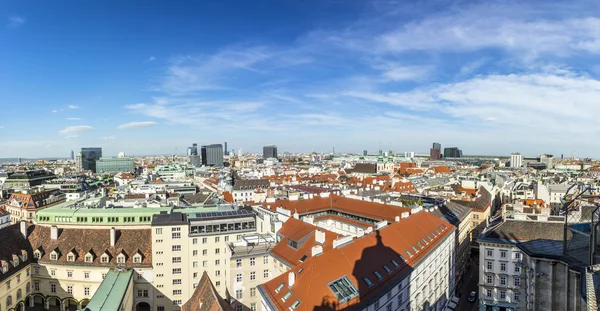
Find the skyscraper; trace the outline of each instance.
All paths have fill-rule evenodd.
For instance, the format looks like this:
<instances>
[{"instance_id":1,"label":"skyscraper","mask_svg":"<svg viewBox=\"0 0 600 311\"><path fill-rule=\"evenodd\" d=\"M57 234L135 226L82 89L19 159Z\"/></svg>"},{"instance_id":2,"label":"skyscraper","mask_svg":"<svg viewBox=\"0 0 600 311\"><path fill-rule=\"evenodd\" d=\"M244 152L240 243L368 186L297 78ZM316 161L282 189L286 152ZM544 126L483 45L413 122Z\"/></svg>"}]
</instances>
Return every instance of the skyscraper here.
<instances>
[{"instance_id":1,"label":"skyscraper","mask_svg":"<svg viewBox=\"0 0 600 311\"><path fill-rule=\"evenodd\" d=\"M448 148L444 148L444 158L461 158L462 156L462 150L461 150L456 147L446 147Z\"/></svg>"},{"instance_id":2,"label":"skyscraper","mask_svg":"<svg viewBox=\"0 0 600 311\"><path fill-rule=\"evenodd\" d=\"M440 160L442 156L441 151L441 144L439 143L434 142L433 145L433 146L430 150L430 155L429 159L432 160Z\"/></svg>"},{"instance_id":3,"label":"skyscraper","mask_svg":"<svg viewBox=\"0 0 600 311\"><path fill-rule=\"evenodd\" d=\"M268 158L277 158L278 155L277 150L277 146L273 145L268 145L263 147L263 158L267 159Z\"/></svg>"},{"instance_id":4,"label":"skyscraper","mask_svg":"<svg viewBox=\"0 0 600 311\"><path fill-rule=\"evenodd\" d=\"M75 158L74 152L75 151L71 150L71 158L70 156L71 160L72 160L76 159Z\"/></svg>"},{"instance_id":5,"label":"skyscraper","mask_svg":"<svg viewBox=\"0 0 600 311\"><path fill-rule=\"evenodd\" d=\"M202 165L207 166L223 166L223 146L220 144L214 144L210 145L205 145L201 146Z\"/></svg>"},{"instance_id":6,"label":"skyscraper","mask_svg":"<svg viewBox=\"0 0 600 311\"><path fill-rule=\"evenodd\" d=\"M227 146L227 142L224 142L224 155L227 155L225 156L229 155L228 147Z\"/></svg>"},{"instance_id":7,"label":"skyscraper","mask_svg":"<svg viewBox=\"0 0 600 311\"><path fill-rule=\"evenodd\" d=\"M367 156L368 155L368 151L367 150L363 150L363 156Z\"/></svg>"},{"instance_id":8,"label":"skyscraper","mask_svg":"<svg viewBox=\"0 0 600 311\"><path fill-rule=\"evenodd\" d=\"M198 151L197 144L195 143L191 145L193 146L187 148L187 155L189 156L194 155L198 155Z\"/></svg>"},{"instance_id":9,"label":"skyscraper","mask_svg":"<svg viewBox=\"0 0 600 311\"><path fill-rule=\"evenodd\" d=\"M82 169L85 170L90 170L95 173L96 171L96 161L100 159L102 156L102 148L96 147L86 147L88 148L83 148L81 149L82 161Z\"/></svg>"},{"instance_id":10,"label":"skyscraper","mask_svg":"<svg viewBox=\"0 0 600 311\"><path fill-rule=\"evenodd\" d=\"M513 168L518 168L522 166L522 155L519 153L512 153L510 159L510 167Z\"/></svg>"}]
</instances>

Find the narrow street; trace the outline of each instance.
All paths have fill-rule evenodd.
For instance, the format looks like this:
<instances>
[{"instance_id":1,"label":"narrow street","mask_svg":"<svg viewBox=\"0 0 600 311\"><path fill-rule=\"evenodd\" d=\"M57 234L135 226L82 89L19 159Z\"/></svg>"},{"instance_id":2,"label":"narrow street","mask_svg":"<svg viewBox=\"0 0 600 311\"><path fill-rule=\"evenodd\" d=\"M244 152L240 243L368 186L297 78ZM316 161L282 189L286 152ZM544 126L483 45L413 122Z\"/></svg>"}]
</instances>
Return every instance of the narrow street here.
<instances>
[{"instance_id":1,"label":"narrow street","mask_svg":"<svg viewBox=\"0 0 600 311\"><path fill-rule=\"evenodd\" d=\"M457 292L457 295L460 299L456 309L456 311L473 311L478 310L478 305L479 297L476 297L475 302L469 302L468 298L471 291L475 291L478 292L478 280L479 264L476 257L475 257L464 277L464 281L461 287Z\"/></svg>"}]
</instances>

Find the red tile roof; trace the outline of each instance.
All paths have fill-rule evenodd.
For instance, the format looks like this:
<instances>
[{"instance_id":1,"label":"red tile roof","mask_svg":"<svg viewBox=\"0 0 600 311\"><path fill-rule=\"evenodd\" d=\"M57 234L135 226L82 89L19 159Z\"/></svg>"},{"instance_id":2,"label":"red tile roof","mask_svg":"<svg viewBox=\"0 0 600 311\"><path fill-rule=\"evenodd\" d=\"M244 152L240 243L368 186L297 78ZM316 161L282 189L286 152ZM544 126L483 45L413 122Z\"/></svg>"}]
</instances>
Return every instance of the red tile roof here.
<instances>
[{"instance_id":1,"label":"red tile roof","mask_svg":"<svg viewBox=\"0 0 600 311\"><path fill-rule=\"evenodd\" d=\"M347 308L358 310L363 308L389 286L400 281L412 271L419 261L449 235L453 232L454 228L451 224L427 212L420 212L363 237L354 239L351 243L325 252L321 255L309 259L290 270L295 276L295 282L290 288L289 283L289 272L283 274L258 287L261 292L278 310L289 310L290 306L299 300L296 311L307 311L322 307L337 309ZM337 299L328 284L345 276L358 289L359 295L342 304ZM428 239L428 235L432 237L433 241L423 244L422 238ZM369 287L364 281L365 276L374 284ZM291 295L284 302L281 298L291 291ZM389 274L383 269L384 264L392 270ZM375 274L375 270L383 277L379 281ZM406 254L407 249L414 255L410 257ZM414 253L413 246L419 248L419 252ZM277 293L276 290L282 283L283 287ZM416 242L422 243L424 247L420 248ZM397 268L392 260L399 264ZM433 234L437 229L440 234ZM407 259L403 261L399 255Z\"/></svg>"},{"instance_id":2,"label":"red tile roof","mask_svg":"<svg viewBox=\"0 0 600 311\"><path fill-rule=\"evenodd\" d=\"M315 231L319 230L325 233L325 243L322 245L323 251L332 250L333 240L338 237L338 235L330 231L322 229L300 220L293 218L289 218L283 225L277 234L283 236L279 243L271 249L271 253L274 257L292 267L300 263L300 259L306 255L309 259L312 255L312 247L320 244L316 242L316 236ZM298 249L295 249L287 244L290 239L296 242L299 242L306 239L304 242L298 245Z\"/></svg>"}]
</instances>

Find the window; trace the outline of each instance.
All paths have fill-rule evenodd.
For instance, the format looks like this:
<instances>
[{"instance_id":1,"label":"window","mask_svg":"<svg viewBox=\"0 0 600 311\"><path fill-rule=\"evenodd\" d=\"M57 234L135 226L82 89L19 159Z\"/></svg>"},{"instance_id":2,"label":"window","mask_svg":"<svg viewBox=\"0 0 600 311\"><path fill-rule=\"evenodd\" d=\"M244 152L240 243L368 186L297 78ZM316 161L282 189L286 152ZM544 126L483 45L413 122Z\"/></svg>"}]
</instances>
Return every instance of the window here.
<instances>
[{"instance_id":1,"label":"window","mask_svg":"<svg viewBox=\"0 0 600 311\"><path fill-rule=\"evenodd\" d=\"M181 263L181 257L172 257L172 263Z\"/></svg>"},{"instance_id":2,"label":"window","mask_svg":"<svg viewBox=\"0 0 600 311\"><path fill-rule=\"evenodd\" d=\"M106 273L102 273L102 279L104 280L106 278L107 274Z\"/></svg>"},{"instance_id":3,"label":"window","mask_svg":"<svg viewBox=\"0 0 600 311\"><path fill-rule=\"evenodd\" d=\"M71 271L67 271L67 276L68 278L72 278L73 274L73 272Z\"/></svg>"},{"instance_id":4,"label":"window","mask_svg":"<svg viewBox=\"0 0 600 311\"><path fill-rule=\"evenodd\" d=\"M216 270L215 272L215 276L220 276L221 274L221 270Z\"/></svg>"},{"instance_id":5,"label":"window","mask_svg":"<svg viewBox=\"0 0 600 311\"><path fill-rule=\"evenodd\" d=\"M180 239L181 237L181 233L179 232L173 232L172 235L172 239Z\"/></svg>"},{"instance_id":6,"label":"window","mask_svg":"<svg viewBox=\"0 0 600 311\"><path fill-rule=\"evenodd\" d=\"M31 291L31 287L29 282L27 283L26 284L26 292L28 295Z\"/></svg>"},{"instance_id":7,"label":"window","mask_svg":"<svg viewBox=\"0 0 600 311\"><path fill-rule=\"evenodd\" d=\"M513 294L514 300L515 302L519 302L520 301L519 298L519 293L515 293Z\"/></svg>"},{"instance_id":8,"label":"window","mask_svg":"<svg viewBox=\"0 0 600 311\"><path fill-rule=\"evenodd\" d=\"M514 286L516 287L520 287L520 278L514 278Z\"/></svg>"},{"instance_id":9,"label":"window","mask_svg":"<svg viewBox=\"0 0 600 311\"><path fill-rule=\"evenodd\" d=\"M241 289L237 289L239 290L236 290L235 295L236 299L242 299L243 295L243 291Z\"/></svg>"},{"instance_id":10,"label":"window","mask_svg":"<svg viewBox=\"0 0 600 311\"><path fill-rule=\"evenodd\" d=\"M165 311L165 307L163 306L157 306L157 311Z\"/></svg>"},{"instance_id":11,"label":"window","mask_svg":"<svg viewBox=\"0 0 600 311\"><path fill-rule=\"evenodd\" d=\"M288 238L288 246L293 247L291 248L297 249L298 247L298 243L295 241Z\"/></svg>"},{"instance_id":12,"label":"window","mask_svg":"<svg viewBox=\"0 0 600 311\"><path fill-rule=\"evenodd\" d=\"M397 297L398 306L400 306L403 302L403 294L404 293L400 292Z\"/></svg>"},{"instance_id":13,"label":"window","mask_svg":"<svg viewBox=\"0 0 600 311\"><path fill-rule=\"evenodd\" d=\"M216 255L220 254L220 249L218 248L215 249L215 254L218 254Z\"/></svg>"},{"instance_id":14,"label":"window","mask_svg":"<svg viewBox=\"0 0 600 311\"><path fill-rule=\"evenodd\" d=\"M386 271L387 273L391 273L392 271L387 265L383 265L383 267Z\"/></svg>"},{"instance_id":15,"label":"window","mask_svg":"<svg viewBox=\"0 0 600 311\"><path fill-rule=\"evenodd\" d=\"M84 287L84 294L85 296L89 296L90 294L90 288L88 287Z\"/></svg>"},{"instance_id":16,"label":"window","mask_svg":"<svg viewBox=\"0 0 600 311\"><path fill-rule=\"evenodd\" d=\"M216 281L215 284L216 287L220 287L220 283L222 283L220 281Z\"/></svg>"},{"instance_id":17,"label":"window","mask_svg":"<svg viewBox=\"0 0 600 311\"><path fill-rule=\"evenodd\" d=\"M52 293L56 293L56 285L55 283L51 283L51 291Z\"/></svg>"},{"instance_id":18,"label":"window","mask_svg":"<svg viewBox=\"0 0 600 311\"><path fill-rule=\"evenodd\" d=\"M34 269L34 273L37 274L39 274L40 270L40 268L36 266Z\"/></svg>"},{"instance_id":19,"label":"window","mask_svg":"<svg viewBox=\"0 0 600 311\"><path fill-rule=\"evenodd\" d=\"M486 264L486 269L489 270L493 270L493 262L491 261L487 261Z\"/></svg>"},{"instance_id":20,"label":"window","mask_svg":"<svg viewBox=\"0 0 600 311\"><path fill-rule=\"evenodd\" d=\"M256 272L250 272L250 280L253 281L256 279Z\"/></svg>"},{"instance_id":21,"label":"window","mask_svg":"<svg viewBox=\"0 0 600 311\"><path fill-rule=\"evenodd\" d=\"M215 265L218 266L220 265L220 260L218 259L216 260L215 261Z\"/></svg>"},{"instance_id":22,"label":"window","mask_svg":"<svg viewBox=\"0 0 600 311\"><path fill-rule=\"evenodd\" d=\"M202 238L202 244L206 244L207 242L207 238Z\"/></svg>"},{"instance_id":23,"label":"window","mask_svg":"<svg viewBox=\"0 0 600 311\"><path fill-rule=\"evenodd\" d=\"M251 257L250 260L250 266L255 266L256 262L256 258L255 257Z\"/></svg>"},{"instance_id":24,"label":"window","mask_svg":"<svg viewBox=\"0 0 600 311\"><path fill-rule=\"evenodd\" d=\"M521 258L521 254L520 252L516 252L515 251L514 256L516 260L520 260Z\"/></svg>"},{"instance_id":25,"label":"window","mask_svg":"<svg viewBox=\"0 0 600 311\"><path fill-rule=\"evenodd\" d=\"M493 249L486 249L486 256L489 257L493 257Z\"/></svg>"},{"instance_id":26,"label":"window","mask_svg":"<svg viewBox=\"0 0 600 311\"><path fill-rule=\"evenodd\" d=\"M182 300L174 300L173 303L174 306L178 306L182 305Z\"/></svg>"},{"instance_id":27,"label":"window","mask_svg":"<svg viewBox=\"0 0 600 311\"><path fill-rule=\"evenodd\" d=\"M182 284L182 280L180 279L173 279L172 284L175 285L180 285Z\"/></svg>"},{"instance_id":28,"label":"window","mask_svg":"<svg viewBox=\"0 0 600 311\"><path fill-rule=\"evenodd\" d=\"M486 284L490 284L490 286L493 282L493 276L491 275L486 275Z\"/></svg>"},{"instance_id":29,"label":"window","mask_svg":"<svg viewBox=\"0 0 600 311\"><path fill-rule=\"evenodd\" d=\"M377 271L374 271L374 273L379 280L382 279L382 275Z\"/></svg>"},{"instance_id":30,"label":"window","mask_svg":"<svg viewBox=\"0 0 600 311\"><path fill-rule=\"evenodd\" d=\"M103 255L101 258L101 263L108 263L109 261L109 257L107 255Z\"/></svg>"},{"instance_id":31,"label":"window","mask_svg":"<svg viewBox=\"0 0 600 311\"><path fill-rule=\"evenodd\" d=\"M269 257L270 256L266 255L264 256L263 257L263 264L268 264L269 262Z\"/></svg>"},{"instance_id":32,"label":"window","mask_svg":"<svg viewBox=\"0 0 600 311\"><path fill-rule=\"evenodd\" d=\"M242 274L237 274L236 277L236 282L242 282Z\"/></svg>"},{"instance_id":33,"label":"window","mask_svg":"<svg viewBox=\"0 0 600 311\"><path fill-rule=\"evenodd\" d=\"M279 293L284 286L284 283L281 283L275 290L276 293Z\"/></svg>"},{"instance_id":34,"label":"window","mask_svg":"<svg viewBox=\"0 0 600 311\"><path fill-rule=\"evenodd\" d=\"M347 276L344 276L332 282L328 285L330 289L337 298L341 304L357 296L358 292L357 288L351 283Z\"/></svg>"},{"instance_id":35,"label":"window","mask_svg":"<svg viewBox=\"0 0 600 311\"><path fill-rule=\"evenodd\" d=\"M193 275L193 277L194 279L198 278L198 272L194 272Z\"/></svg>"},{"instance_id":36,"label":"window","mask_svg":"<svg viewBox=\"0 0 600 311\"><path fill-rule=\"evenodd\" d=\"M514 270L515 273L520 273L521 271L521 267L517 265L515 265Z\"/></svg>"},{"instance_id":37,"label":"window","mask_svg":"<svg viewBox=\"0 0 600 311\"><path fill-rule=\"evenodd\" d=\"M235 306L235 311L242 311L243 309L242 305L239 304Z\"/></svg>"},{"instance_id":38,"label":"window","mask_svg":"<svg viewBox=\"0 0 600 311\"><path fill-rule=\"evenodd\" d=\"M85 258L85 262L87 263L91 263L93 262L93 258L92 255L86 255Z\"/></svg>"},{"instance_id":39,"label":"window","mask_svg":"<svg viewBox=\"0 0 600 311\"><path fill-rule=\"evenodd\" d=\"M250 309L252 310L250 311L256 311L256 303L251 303Z\"/></svg>"},{"instance_id":40,"label":"window","mask_svg":"<svg viewBox=\"0 0 600 311\"><path fill-rule=\"evenodd\" d=\"M172 274L181 274L181 268L175 268L173 269L172 270Z\"/></svg>"},{"instance_id":41,"label":"window","mask_svg":"<svg viewBox=\"0 0 600 311\"><path fill-rule=\"evenodd\" d=\"M172 245L172 251L175 252L181 251L181 245Z\"/></svg>"},{"instance_id":42,"label":"window","mask_svg":"<svg viewBox=\"0 0 600 311\"><path fill-rule=\"evenodd\" d=\"M289 291L282 297L282 301L284 302L288 300L289 298L290 297L291 297L293 293L290 291Z\"/></svg>"},{"instance_id":43,"label":"window","mask_svg":"<svg viewBox=\"0 0 600 311\"><path fill-rule=\"evenodd\" d=\"M68 285L67 288L67 294L72 295L73 291L72 290L72 286Z\"/></svg>"},{"instance_id":44,"label":"window","mask_svg":"<svg viewBox=\"0 0 600 311\"><path fill-rule=\"evenodd\" d=\"M505 290L501 290L500 293L500 299L506 299L506 292Z\"/></svg>"},{"instance_id":45,"label":"window","mask_svg":"<svg viewBox=\"0 0 600 311\"><path fill-rule=\"evenodd\" d=\"M55 253L51 253L50 258L52 260L57 260L57 254Z\"/></svg>"},{"instance_id":46,"label":"window","mask_svg":"<svg viewBox=\"0 0 600 311\"><path fill-rule=\"evenodd\" d=\"M500 266L500 271L506 271L506 263L501 263Z\"/></svg>"},{"instance_id":47,"label":"window","mask_svg":"<svg viewBox=\"0 0 600 311\"><path fill-rule=\"evenodd\" d=\"M269 278L269 270L267 269L268 270L264 270L263 273L263 277L265 278Z\"/></svg>"},{"instance_id":48,"label":"window","mask_svg":"<svg viewBox=\"0 0 600 311\"><path fill-rule=\"evenodd\" d=\"M6 306L9 307L12 305L12 296L9 295L6 300Z\"/></svg>"},{"instance_id":49,"label":"window","mask_svg":"<svg viewBox=\"0 0 600 311\"><path fill-rule=\"evenodd\" d=\"M250 297L255 297L256 295L256 289L257 288L253 287L251 288L250 289Z\"/></svg>"},{"instance_id":50,"label":"window","mask_svg":"<svg viewBox=\"0 0 600 311\"><path fill-rule=\"evenodd\" d=\"M300 304L301 302L300 300L296 300L290 307L290 310L292 311L296 309Z\"/></svg>"},{"instance_id":51,"label":"window","mask_svg":"<svg viewBox=\"0 0 600 311\"><path fill-rule=\"evenodd\" d=\"M139 263L137 264L141 263L142 259L140 255L138 254L136 255L135 255L133 259L134 263Z\"/></svg>"},{"instance_id":52,"label":"window","mask_svg":"<svg viewBox=\"0 0 600 311\"><path fill-rule=\"evenodd\" d=\"M502 286L506 286L506 277L502 276L501 278L500 276L500 285Z\"/></svg>"},{"instance_id":53,"label":"window","mask_svg":"<svg viewBox=\"0 0 600 311\"><path fill-rule=\"evenodd\" d=\"M182 294L182 290L180 289L175 289L177 290L173 290L173 295L180 295Z\"/></svg>"},{"instance_id":54,"label":"window","mask_svg":"<svg viewBox=\"0 0 600 311\"><path fill-rule=\"evenodd\" d=\"M51 269L50 272L51 276L55 276L56 274L56 270L55 269Z\"/></svg>"},{"instance_id":55,"label":"window","mask_svg":"<svg viewBox=\"0 0 600 311\"><path fill-rule=\"evenodd\" d=\"M193 264L193 268L197 268L198 267L198 263L199 262L195 261L191 264Z\"/></svg>"},{"instance_id":56,"label":"window","mask_svg":"<svg viewBox=\"0 0 600 311\"><path fill-rule=\"evenodd\" d=\"M386 305L386 311L392 311L392 304L390 303Z\"/></svg>"},{"instance_id":57,"label":"window","mask_svg":"<svg viewBox=\"0 0 600 311\"><path fill-rule=\"evenodd\" d=\"M215 243L221 242L220 241L220 237L215 237Z\"/></svg>"},{"instance_id":58,"label":"window","mask_svg":"<svg viewBox=\"0 0 600 311\"><path fill-rule=\"evenodd\" d=\"M197 238L193 238L192 241L193 243L191 244L196 245L198 241L197 242L198 239Z\"/></svg>"},{"instance_id":59,"label":"window","mask_svg":"<svg viewBox=\"0 0 600 311\"><path fill-rule=\"evenodd\" d=\"M374 309L379 309L380 305L380 303L379 299L377 299L374 304Z\"/></svg>"},{"instance_id":60,"label":"window","mask_svg":"<svg viewBox=\"0 0 600 311\"><path fill-rule=\"evenodd\" d=\"M206 256L207 254L207 249L204 249L202 253L203 253L203 256Z\"/></svg>"},{"instance_id":61,"label":"window","mask_svg":"<svg viewBox=\"0 0 600 311\"><path fill-rule=\"evenodd\" d=\"M506 258L507 256L507 251L505 250L501 250L500 253L500 257L502 258Z\"/></svg>"},{"instance_id":62,"label":"window","mask_svg":"<svg viewBox=\"0 0 600 311\"><path fill-rule=\"evenodd\" d=\"M206 261L203 261L203 267L208 267L208 261L204 260Z\"/></svg>"},{"instance_id":63,"label":"window","mask_svg":"<svg viewBox=\"0 0 600 311\"><path fill-rule=\"evenodd\" d=\"M117 256L117 263L122 264L126 263L125 262L125 256L123 254L119 254L121 255Z\"/></svg>"},{"instance_id":64,"label":"window","mask_svg":"<svg viewBox=\"0 0 600 311\"><path fill-rule=\"evenodd\" d=\"M367 277L364 277L363 279L368 286L369 287L371 287L373 284L371 280Z\"/></svg>"},{"instance_id":65,"label":"window","mask_svg":"<svg viewBox=\"0 0 600 311\"><path fill-rule=\"evenodd\" d=\"M197 256L198 254L198 250L193 250L193 256Z\"/></svg>"},{"instance_id":66,"label":"window","mask_svg":"<svg viewBox=\"0 0 600 311\"><path fill-rule=\"evenodd\" d=\"M236 268L241 268L242 266L242 260L240 259L236 259Z\"/></svg>"},{"instance_id":67,"label":"window","mask_svg":"<svg viewBox=\"0 0 600 311\"><path fill-rule=\"evenodd\" d=\"M90 277L90 272L84 272L84 277L85 279L89 279Z\"/></svg>"},{"instance_id":68,"label":"window","mask_svg":"<svg viewBox=\"0 0 600 311\"><path fill-rule=\"evenodd\" d=\"M492 290L490 289L486 289L486 297L488 298L492 298Z\"/></svg>"},{"instance_id":69,"label":"window","mask_svg":"<svg viewBox=\"0 0 600 311\"><path fill-rule=\"evenodd\" d=\"M156 228L155 230L155 234L162 234L162 228Z\"/></svg>"},{"instance_id":70,"label":"window","mask_svg":"<svg viewBox=\"0 0 600 311\"><path fill-rule=\"evenodd\" d=\"M39 281L35 281L34 284L34 289L35 291L39 291L40 289L40 283Z\"/></svg>"}]
</instances>

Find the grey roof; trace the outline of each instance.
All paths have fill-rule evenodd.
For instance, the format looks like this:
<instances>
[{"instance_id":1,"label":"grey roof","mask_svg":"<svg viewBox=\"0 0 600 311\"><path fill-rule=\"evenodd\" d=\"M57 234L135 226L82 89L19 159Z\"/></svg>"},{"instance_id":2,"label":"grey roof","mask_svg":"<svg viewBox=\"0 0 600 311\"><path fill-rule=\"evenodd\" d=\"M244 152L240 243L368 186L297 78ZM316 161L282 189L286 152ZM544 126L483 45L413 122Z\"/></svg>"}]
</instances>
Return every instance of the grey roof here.
<instances>
[{"instance_id":1,"label":"grey roof","mask_svg":"<svg viewBox=\"0 0 600 311\"><path fill-rule=\"evenodd\" d=\"M163 226L168 225L187 224L187 215L180 212L173 212L169 213L165 212L161 212L160 214L154 214L152 220L152 226Z\"/></svg>"},{"instance_id":2,"label":"grey roof","mask_svg":"<svg viewBox=\"0 0 600 311\"><path fill-rule=\"evenodd\" d=\"M471 210L469 207L463 206L450 201L445 204L437 209L431 212L432 214L449 222L455 226L457 226L470 214Z\"/></svg>"},{"instance_id":3,"label":"grey roof","mask_svg":"<svg viewBox=\"0 0 600 311\"><path fill-rule=\"evenodd\" d=\"M212 192L197 192L199 193L191 194L184 194L183 197L184 200L191 204L198 203L203 203L212 196Z\"/></svg>"},{"instance_id":4,"label":"grey roof","mask_svg":"<svg viewBox=\"0 0 600 311\"><path fill-rule=\"evenodd\" d=\"M533 221L529 221L506 219L504 222L484 234L484 239L498 239L516 242L522 242L539 239L563 241L563 223L556 223ZM567 238L570 239L572 235L569 231Z\"/></svg>"},{"instance_id":5,"label":"grey roof","mask_svg":"<svg viewBox=\"0 0 600 311\"><path fill-rule=\"evenodd\" d=\"M260 188L267 188L271 185L270 184L269 180L265 179L236 179L234 184L233 186L233 190L252 190Z\"/></svg>"},{"instance_id":6,"label":"grey roof","mask_svg":"<svg viewBox=\"0 0 600 311\"><path fill-rule=\"evenodd\" d=\"M352 168L352 173L358 173L373 174L377 173L377 164L373 163L356 163L353 169Z\"/></svg>"}]
</instances>

